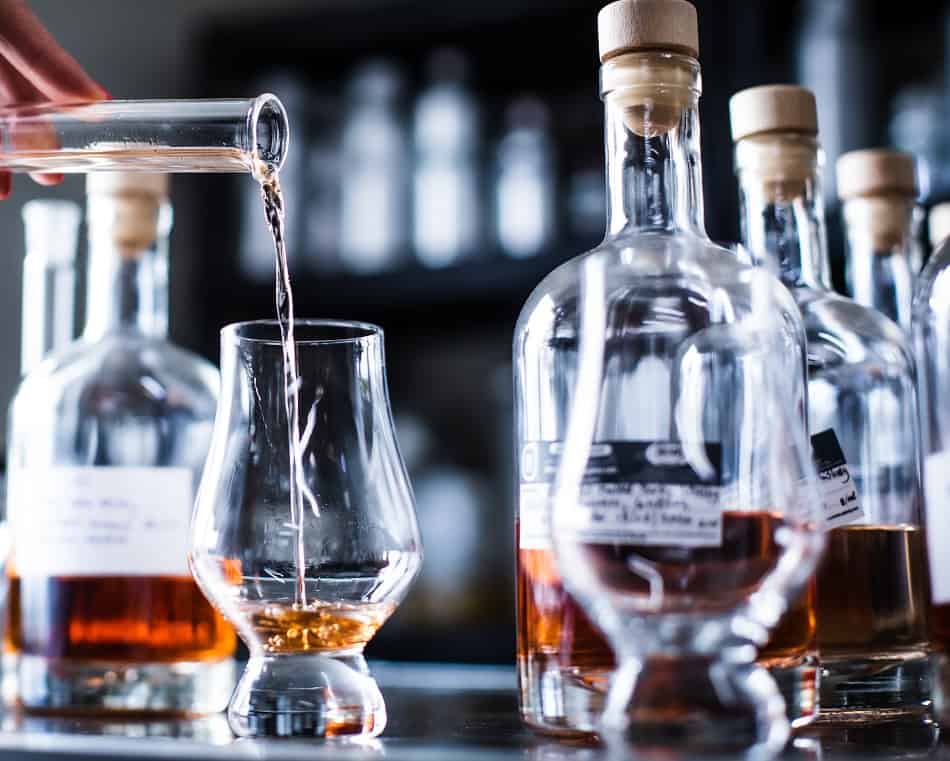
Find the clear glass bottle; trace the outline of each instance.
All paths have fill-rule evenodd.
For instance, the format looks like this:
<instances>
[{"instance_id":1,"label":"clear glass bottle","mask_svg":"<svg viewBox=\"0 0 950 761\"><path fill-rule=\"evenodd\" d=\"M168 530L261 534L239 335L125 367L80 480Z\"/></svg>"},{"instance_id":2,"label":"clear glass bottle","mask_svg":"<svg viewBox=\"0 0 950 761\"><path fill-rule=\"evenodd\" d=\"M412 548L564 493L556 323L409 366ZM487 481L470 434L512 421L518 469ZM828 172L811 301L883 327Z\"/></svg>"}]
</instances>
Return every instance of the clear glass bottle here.
<instances>
[{"instance_id":1,"label":"clear glass bottle","mask_svg":"<svg viewBox=\"0 0 950 761\"><path fill-rule=\"evenodd\" d=\"M25 375L47 355L65 346L74 339L76 278L75 265L80 217L79 206L69 200L32 200L25 204L22 210L25 232L26 255L23 266L22 314L21 335L21 375Z\"/></svg>"},{"instance_id":2,"label":"clear glass bottle","mask_svg":"<svg viewBox=\"0 0 950 761\"><path fill-rule=\"evenodd\" d=\"M742 240L756 262L777 269L801 310L808 342L808 416L812 435L833 429L856 487L860 510L841 516L825 494L829 549L817 575L817 636L822 668L821 713L851 719L924 712L930 700L926 603L928 586L920 509L915 379L911 356L903 331L881 314L831 291L821 184L822 155L817 139L817 121L813 93L798 87L779 86L748 89L732 98L731 109L740 191Z\"/></svg>"},{"instance_id":3,"label":"clear glass bottle","mask_svg":"<svg viewBox=\"0 0 950 761\"><path fill-rule=\"evenodd\" d=\"M394 268L406 250L409 238L410 192L409 136L401 106L405 82L401 71L391 61L379 60L364 64L353 76L348 86L341 142L341 200L340 245L343 266L350 271L365 274Z\"/></svg>"},{"instance_id":4,"label":"clear glass bottle","mask_svg":"<svg viewBox=\"0 0 950 761\"><path fill-rule=\"evenodd\" d=\"M551 240L555 231L556 195L556 171L554 146L549 133L547 108L540 100L525 97L513 103L506 112L509 128L497 147L495 174L495 223L498 242L505 253L514 258L526 258L539 254Z\"/></svg>"},{"instance_id":5,"label":"clear glass bottle","mask_svg":"<svg viewBox=\"0 0 950 761\"><path fill-rule=\"evenodd\" d=\"M909 333L911 326L911 312L915 279L922 263L922 253L919 235L923 214L916 201L917 187L913 155L879 148L850 152L840 157L836 165L838 195L843 203L842 212L845 224L847 245L846 268L848 287L852 297L860 304L878 310L896 322Z\"/></svg>"},{"instance_id":6,"label":"clear glass bottle","mask_svg":"<svg viewBox=\"0 0 950 761\"><path fill-rule=\"evenodd\" d=\"M13 401L9 453L9 505L13 534L7 649L16 654L16 699L24 708L45 711L202 713L223 710L233 684L234 631L202 596L188 569L189 530L195 488L210 444L219 376L208 362L167 341L167 247L171 221L166 175L106 173L88 176L89 253L86 322L82 337L28 375Z\"/></svg>"},{"instance_id":7,"label":"clear glass bottle","mask_svg":"<svg viewBox=\"0 0 950 761\"><path fill-rule=\"evenodd\" d=\"M730 445L741 432L743 409L756 406L749 390L741 343L723 323L750 316L749 267L709 240L704 228L698 109L700 82L695 8L684 0L620 0L607 6L600 15L601 91L605 102L608 221L606 236L599 246L557 268L535 289L522 310L514 336L516 445L520 486L517 522L518 662L521 716L533 729L552 734L577 735L595 731L615 662L611 649L576 600L566 592L552 553L550 522L553 471L565 434L577 364L578 291L583 264L594 257L604 261L608 318L601 407L595 435L601 453L638 452L649 442L679 442L697 432L701 439L722 442L722 471L731 479L744 467L743 453ZM656 551L678 554L675 572L686 571L701 580L705 563L725 551L747 562L753 534L771 548L769 514L737 496L721 513L724 536L700 539L698 555L675 535ZM787 291L777 285L775 311L783 327L784 344L778 364L789 385L786 397L794 409L805 404L804 335L796 306ZM692 357L702 364L720 349L706 384L678 385L678 374ZM623 472L614 487L623 491L638 474ZM643 23L641 13L654 18L655 24ZM716 403L701 406L706 394ZM655 535L646 544L663 545ZM706 419L691 403L709 412Z\"/></svg>"},{"instance_id":8,"label":"clear glass bottle","mask_svg":"<svg viewBox=\"0 0 950 761\"><path fill-rule=\"evenodd\" d=\"M424 266L434 268L445 267L477 253L483 224L478 160L481 138L478 104L467 83L468 60L457 50L444 49L436 52L429 63L432 84L418 96L414 111L413 138L415 158L413 181L413 245L417 257Z\"/></svg>"},{"instance_id":9,"label":"clear glass bottle","mask_svg":"<svg viewBox=\"0 0 950 761\"><path fill-rule=\"evenodd\" d=\"M946 655L950 650L950 557L947 552L947 541L950 537L950 413L950 367L947 362L950 352L950 246L946 237L932 255L919 277L914 300L913 333L918 372L924 488L932 593L931 619L935 645L943 654L941 719L945 721L950 713L950 674L946 666Z\"/></svg>"}]
</instances>

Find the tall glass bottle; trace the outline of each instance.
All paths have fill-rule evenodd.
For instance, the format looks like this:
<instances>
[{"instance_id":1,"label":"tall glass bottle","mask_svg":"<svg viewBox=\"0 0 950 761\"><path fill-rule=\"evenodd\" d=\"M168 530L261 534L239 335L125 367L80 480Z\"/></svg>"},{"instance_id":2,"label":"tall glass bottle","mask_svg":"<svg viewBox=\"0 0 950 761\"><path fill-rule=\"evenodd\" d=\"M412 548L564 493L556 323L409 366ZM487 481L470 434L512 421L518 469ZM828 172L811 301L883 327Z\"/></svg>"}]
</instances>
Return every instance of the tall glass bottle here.
<instances>
[{"instance_id":1,"label":"tall glass bottle","mask_svg":"<svg viewBox=\"0 0 950 761\"><path fill-rule=\"evenodd\" d=\"M817 117L815 98L810 91L794 86L768 86L749 89L734 95L730 102L731 127L736 146L736 168L740 186L741 238L754 263L770 267L788 287L802 311L808 344L809 372L814 372L813 356L822 355L827 310L843 305L859 313L863 310L830 292L823 205L820 193L819 168L822 158L816 141ZM760 661L767 663L781 690L792 726L800 726L814 719L818 711L818 664L816 630L816 594L814 580L775 630L768 645L760 653ZM813 305L824 305L825 312L814 313Z\"/></svg>"},{"instance_id":2,"label":"tall glass bottle","mask_svg":"<svg viewBox=\"0 0 950 761\"><path fill-rule=\"evenodd\" d=\"M947 543L950 538L950 363L950 241L945 237L932 255L919 277L914 299L913 334L918 371L924 487L930 567L932 583L932 630L936 647L943 653L942 682L943 702L941 719L946 721L950 705L950 684L946 657L950 650L950 555L947 550Z\"/></svg>"},{"instance_id":3,"label":"tall glass bottle","mask_svg":"<svg viewBox=\"0 0 950 761\"><path fill-rule=\"evenodd\" d=\"M740 341L724 323L751 313L747 266L708 239L704 226L698 111L700 80L696 11L686 0L618 0L600 11L601 91L605 102L608 215L606 237L599 246L559 267L543 280L523 306L514 337L516 433L520 485L518 519L518 661L521 714L526 723L543 732L571 735L594 731L614 663L609 647L564 587L552 557L550 524L552 479L564 437L577 364L578 288L584 263L594 256L603 260L607 287L607 329L601 406L594 450L602 460L587 467L618 466L603 482L607 491L635 493L644 480L638 467L651 443L681 442L692 438L721 442L722 474L732 477L748 463L738 460L742 413L756 408ZM649 553L669 553L671 573L703 578L708 562L751 562L752 536L760 536L759 549L773 546L766 507L754 504L754 494L735 494L723 505L711 506L723 534L651 534L643 539ZM804 405L804 335L794 302L786 290L776 287L781 303L776 307L785 343L780 371L789 382L788 403ZM684 386L678 379L694 359L701 377ZM629 535L629 526L605 539L605 552Z\"/></svg>"},{"instance_id":4,"label":"tall glass bottle","mask_svg":"<svg viewBox=\"0 0 950 761\"><path fill-rule=\"evenodd\" d=\"M58 711L210 712L223 709L233 683L234 631L205 600L188 571L189 528L194 492L209 445L218 385L216 369L204 360L172 345L167 339L167 243L172 220L165 175L107 173L88 176L89 263L85 330L78 340L32 372L22 383L13 402L9 456L9 506L13 531L7 647L15 653L17 700L27 709Z\"/></svg>"},{"instance_id":5,"label":"tall glass bottle","mask_svg":"<svg viewBox=\"0 0 950 761\"><path fill-rule=\"evenodd\" d=\"M822 667L821 713L858 718L924 711L930 699L927 664L928 641L925 605L928 587L919 502L916 411L913 365L905 338L896 325L879 313L831 291L821 187L822 154L818 145L815 101L810 91L790 86L752 88L733 96L731 111L741 198L743 240L756 262L776 268L802 311L808 342L810 429L820 450L819 436L833 430L854 485L857 501L840 503L851 494L825 493L829 548L817 575L817 635ZM833 471L826 470L828 484L834 484Z\"/></svg>"},{"instance_id":6,"label":"tall glass bottle","mask_svg":"<svg viewBox=\"0 0 950 761\"><path fill-rule=\"evenodd\" d=\"M63 347L73 340L75 321L75 264L80 216L79 206L71 201L57 200L34 200L25 204L22 210L25 232L26 255L23 266L22 314L21 335L21 375L25 375L51 352Z\"/></svg>"},{"instance_id":7,"label":"tall glass bottle","mask_svg":"<svg viewBox=\"0 0 950 761\"><path fill-rule=\"evenodd\" d=\"M916 201L917 185L913 155L890 150L871 149L850 152L840 157L836 165L838 194L843 204L842 210L846 231L847 249L846 268L848 287L852 297L860 304L876 309L895 321L906 331L910 332L914 281L923 261L919 235L923 215Z\"/></svg>"}]
</instances>

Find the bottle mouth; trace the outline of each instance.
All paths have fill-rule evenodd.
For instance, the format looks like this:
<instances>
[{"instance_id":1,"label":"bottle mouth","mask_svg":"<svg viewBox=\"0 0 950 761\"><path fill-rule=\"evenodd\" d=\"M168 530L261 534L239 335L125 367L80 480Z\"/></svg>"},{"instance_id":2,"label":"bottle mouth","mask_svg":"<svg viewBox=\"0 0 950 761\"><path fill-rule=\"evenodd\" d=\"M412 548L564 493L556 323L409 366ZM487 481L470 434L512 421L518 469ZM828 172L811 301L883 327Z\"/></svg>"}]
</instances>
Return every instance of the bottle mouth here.
<instances>
[{"instance_id":1,"label":"bottle mouth","mask_svg":"<svg viewBox=\"0 0 950 761\"><path fill-rule=\"evenodd\" d=\"M290 132L287 114L283 105L275 95L267 93L254 98L248 117L250 141L250 150L253 162L257 167L262 165L271 171L278 171L284 162L290 141Z\"/></svg>"}]
</instances>

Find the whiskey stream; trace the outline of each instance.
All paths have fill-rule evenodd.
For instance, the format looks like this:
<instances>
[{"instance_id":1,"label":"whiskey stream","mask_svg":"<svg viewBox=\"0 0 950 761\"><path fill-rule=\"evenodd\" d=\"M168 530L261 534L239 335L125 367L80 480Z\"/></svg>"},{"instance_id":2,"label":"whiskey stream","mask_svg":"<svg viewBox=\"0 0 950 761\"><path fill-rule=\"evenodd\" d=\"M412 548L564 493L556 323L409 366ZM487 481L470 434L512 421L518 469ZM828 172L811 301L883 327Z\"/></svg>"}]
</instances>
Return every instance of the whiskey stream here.
<instances>
[{"instance_id":1,"label":"whiskey stream","mask_svg":"<svg viewBox=\"0 0 950 761\"><path fill-rule=\"evenodd\" d=\"M296 576L294 608L303 609L307 607L305 546L304 535L304 495L309 496L314 510L318 508L305 484L302 470L304 442L301 438L299 416L299 394L301 382L294 333L294 305L284 232L284 202L277 172L268 166L260 165L255 167L254 176L260 184L266 222L274 241L276 261L276 309L281 338L284 384L285 406L288 422L290 520L295 533L294 556Z\"/></svg>"}]
</instances>

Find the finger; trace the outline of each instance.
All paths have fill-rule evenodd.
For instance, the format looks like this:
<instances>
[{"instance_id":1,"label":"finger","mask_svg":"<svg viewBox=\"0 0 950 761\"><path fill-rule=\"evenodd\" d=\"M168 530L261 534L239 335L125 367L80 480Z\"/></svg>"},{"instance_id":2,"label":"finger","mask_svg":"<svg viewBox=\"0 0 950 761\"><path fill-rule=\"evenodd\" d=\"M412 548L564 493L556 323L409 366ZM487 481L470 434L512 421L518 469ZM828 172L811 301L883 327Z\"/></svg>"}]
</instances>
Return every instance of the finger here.
<instances>
[{"instance_id":1,"label":"finger","mask_svg":"<svg viewBox=\"0 0 950 761\"><path fill-rule=\"evenodd\" d=\"M64 174L40 173L30 173L30 178L37 183L44 186L53 186L61 183L64 178Z\"/></svg>"},{"instance_id":2,"label":"finger","mask_svg":"<svg viewBox=\"0 0 950 761\"><path fill-rule=\"evenodd\" d=\"M0 200L4 200L10 196L12 189L12 175L7 172L0 172Z\"/></svg>"},{"instance_id":3,"label":"finger","mask_svg":"<svg viewBox=\"0 0 950 761\"><path fill-rule=\"evenodd\" d=\"M25 78L48 98L55 101L64 101L108 98L108 93L87 74L73 57L62 48L22 0L0 0L0 54L16 68Z\"/></svg>"},{"instance_id":4,"label":"finger","mask_svg":"<svg viewBox=\"0 0 950 761\"><path fill-rule=\"evenodd\" d=\"M17 151L45 151L54 150L60 146L53 125L44 121L25 122L17 119L15 115L10 118L12 144ZM5 60L0 57L0 99L7 103L21 104L45 100L44 96ZM55 185L63 180L62 174L45 174L31 173L32 179L42 185Z\"/></svg>"}]
</instances>

